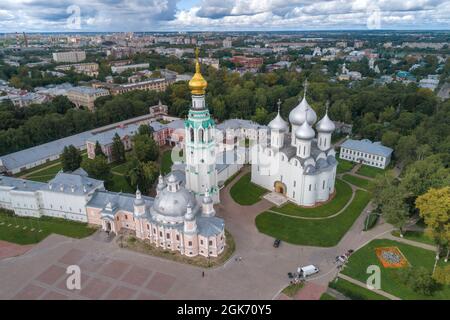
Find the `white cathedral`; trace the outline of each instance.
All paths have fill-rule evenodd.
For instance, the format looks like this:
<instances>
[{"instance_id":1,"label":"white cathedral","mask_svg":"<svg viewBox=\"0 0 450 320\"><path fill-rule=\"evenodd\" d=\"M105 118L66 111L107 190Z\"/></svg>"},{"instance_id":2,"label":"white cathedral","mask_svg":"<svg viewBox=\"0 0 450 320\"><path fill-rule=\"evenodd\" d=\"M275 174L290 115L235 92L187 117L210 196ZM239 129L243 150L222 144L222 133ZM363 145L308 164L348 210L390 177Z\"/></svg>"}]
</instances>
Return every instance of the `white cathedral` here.
<instances>
[{"instance_id":1,"label":"white cathedral","mask_svg":"<svg viewBox=\"0 0 450 320\"><path fill-rule=\"evenodd\" d=\"M331 144L331 136L336 127L328 115L328 108L324 117L316 124L317 116L306 100L306 90L307 84L305 83L304 97L296 107L289 113L289 121L291 125L291 130L289 134L289 124L281 117L279 107L277 115L268 125L271 134L267 136L267 143L259 142L255 149L256 157L252 156L252 163L251 182L270 190L283 194L291 201L298 205L305 206L313 206L326 201L334 194L337 163L334 150ZM317 131L317 135L313 128L314 124Z\"/></svg>"},{"instance_id":2,"label":"white cathedral","mask_svg":"<svg viewBox=\"0 0 450 320\"><path fill-rule=\"evenodd\" d=\"M190 257L197 256L216 257L223 252L226 244L224 219L215 216L214 204L220 202L219 187L246 163L252 163L251 181L265 188L285 195L290 201L303 206L312 206L328 200L333 195L337 164L331 142L331 135L335 128L327 113L315 126L317 135L312 127L317 120L317 116L306 100L306 85L303 100L290 112L289 119L293 129L289 135L289 124L279 114L265 127L247 120L230 119L216 128L205 102L205 91L207 84L200 71L200 66L197 59L196 72L189 83L192 95L192 104L185 122L184 163L174 165L171 172L165 177L159 176L155 199L142 195L138 189L135 195L106 191L102 181L90 178L84 170L80 169L70 173L59 172L56 177L47 183L36 182L12 177L0 176L0 207L13 211L18 215L35 217L48 216L63 218L101 226L104 231L117 233L124 229L135 231L137 237L157 247L179 252ZM244 139L251 140L251 150L241 146ZM220 160L227 157L226 163Z\"/></svg>"}]
</instances>

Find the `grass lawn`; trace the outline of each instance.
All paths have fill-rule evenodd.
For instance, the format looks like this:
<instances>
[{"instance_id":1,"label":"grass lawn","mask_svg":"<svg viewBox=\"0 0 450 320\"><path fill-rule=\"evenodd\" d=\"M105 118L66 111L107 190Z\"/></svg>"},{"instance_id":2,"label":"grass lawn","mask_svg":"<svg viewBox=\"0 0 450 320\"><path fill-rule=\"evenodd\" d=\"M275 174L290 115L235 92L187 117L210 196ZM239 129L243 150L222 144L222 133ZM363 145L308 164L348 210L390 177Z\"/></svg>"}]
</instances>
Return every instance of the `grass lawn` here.
<instances>
[{"instance_id":1,"label":"grass lawn","mask_svg":"<svg viewBox=\"0 0 450 320\"><path fill-rule=\"evenodd\" d=\"M34 181L43 182L47 182L53 179L60 170L62 170L62 164L59 159L58 160L52 161L43 165L30 169L26 175L26 179ZM88 156L86 152L82 154L82 160L87 159ZM17 174L21 176L25 174L24 173Z\"/></svg>"},{"instance_id":2,"label":"grass lawn","mask_svg":"<svg viewBox=\"0 0 450 320\"><path fill-rule=\"evenodd\" d=\"M374 292L366 288L361 287L346 280L338 277L337 281L333 280L333 281L329 283L329 287L334 289L338 291L347 297L353 300L389 300L389 299Z\"/></svg>"},{"instance_id":3,"label":"grass lawn","mask_svg":"<svg viewBox=\"0 0 450 320\"><path fill-rule=\"evenodd\" d=\"M320 300L337 300L336 298L327 293L323 293L320 297Z\"/></svg>"},{"instance_id":4,"label":"grass lawn","mask_svg":"<svg viewBox=\"0 0 450 320\"><path fill-rule=\"evenodd\" d=\"M338 162L337 171L338 174L348 172L354 167L355 163L346 160L340 159L339 160L337 155L336 154L336 158Z\"/></svg>"},{"instance_id":5,"label":"grass lawn","mask_svg":"<svg viewBox=\"0 0 450 320\"><path fill-rule=\"evenodd\" d=\"M385 170L378 168L365 165L362 165L357 171L356 173L367 177L374 178L376 175L381 174L385 172Z\"/></svg>"},{"instance_id":6,"label":"grass lawn","mask_svg":"<svg viewBox=\"0 0 450 320\"><path fill-rule=\"evenodd\" d=\"M173 163L171 157L172 150L167 150L165 151L164 151L161 157L161 162L160 166L162 174L166 174L170 172L171 171L171 167Z\"/></svg>"},{"instance_id":7,"label":"grass lawn","mask_svg":"<svg viewBox=\"0 0 450 320\"><path fill-rule=\"evenodd\" d=\"M365 283L368 276L366 270L369 265L378 265L381 270L381 289L386 292L390 293L402 299L450 299L450 286L444 286L435 292L433 296L428 296L415 292L400 281L398 277L398 269L388 268L384 268L378 259L375 253L375 249L379 247L384 247L393 246L398 247L411 265L417 267L422 266L432 271L435 259L435 252L394 241L385 239L378 239L371 242L356 252L351 256L347 265L344 269L342 273Z\"/></svg>"},{"instance_id":8,"label":"grass lawn","mask_svg":"<svg viewBox=\"0 0 450 320\"><path fill-rule=\"evenodd\" d=\"M26 179L34 181L45 182L47 182L55 177L56 174L61 170L62 170L62 165L61 163L57 163L57 164L51 167L46 168L41 171L35 172L27 176Z\"/></svg>"},{"instance_id":9,"label":"grass lawn","mask_svg":"<svg viewBox=\"0 0 450 320\"><path fill-rule=\"evenodd\" d=\"M128 163L124 162L126 163L119 164L115 166L113 165L111 169L112 172L114 173L118 173L123 175L126 174Z\"/></svg>"},{"instance_id":10,"label":"grass lawn","mask_svg":"<svg viewBox=\"0 0 450 320\"><path fill-rule=\"evenodd\" d=\"M300 289L303 288L304 284L305 283L301 282L296 284L291 284L282 290L282 294L283 293L288 296L292 298L293 297L297 294Z\"/></svg>"},{"instance_id":11,"label":"grass lawn","mask_svg":"<svg viewBox=\"0 0 450 320\"><path fill-rule=\"evenodd\" d=\"M113 184L113 185L108 188L108 190L116 192L130 193L134 193L136 191L134 190L133 190L126 180L124 176L113 174L113 180L112 178Z\"/></svg>"},{"instance_id":12,"label":"grass lawn","mask_svg":"<svg viewBox=\"0 0 450 320\"><path fill-rule=\"evenodd\" d=\"M352 190L350 186L346 183L341 180L337 179L335 187L336 187L336 195L334 199L327 203L317 207L313 208L306 208L298 206L290 202L278 208L276 207L272 208L271 210L294 216L311 217L325 217L330 216L338 212L347 204L350 199L352 194Z\"/></svg>"},{"instance_id":13,"label":"grass lawn","mask_svg":"<svg viewBox=\"0 0 450 320\"><path fill-rule=\"evenodd\" d=\"M423 243L433 245L436 243L423 232L421 231L406 231L404 234L403 238L406 239ZM393 231L392 234L393 235L397 237L401 237L399 231Z\"/></svg>"},{"instance_id":14,"label":"grass lawn","mask_svg":"<svg viewBox=\"0 0 450 320\"><path fill-rule=\"evenodd\" d=\"M251 182L251 173L247 173L240 178L230 189L230 194L234 201L242 205L252 205L260 201L261 196L267 192L265 189L256 185Z\"/></svg>"},{"instance_id":15,"label":"grass lawn","mask_svg":"<svg viewBox=\"0 0 450 320\"><path fill-rule=\"evenodd\" d=\"M74 238L82 238L90 235L97 229L87 224L58 218L46 217L37 218L23 217L16 216L4 211L0 211L0 240L2 240L19 244L30 244L39 242L50 234L54 233ZM14 227L19 224L19 228ZM34 232L30 230L34 228ZM12 225L8 227L9 223ZM42 230L42 232L37 231Z\"/></svg>"},{"instance_id":16,"label":"grass lawn","mask_svg":"<svg viewBox=\"0 0 450 320\"><path fill-rule=\"evenodd\" d=\"M370 181L366 179L362 178L347 174L346 174L341 177L344 179L344 180L356 186L367 190L369 186Z\"/></svg>"},{"instance_id":17,"label":"grass lawn","mask_svg":"<svg viewBox=\"0 0 450 320\"><path fill-rule=\"evenodd\" d=\"M294 218L283 216L270 212L264 212L258 215L255 220L256 225L259 231L273 237L293 244L302 245L306 245L324 247L330 247L336 245L352 225L369 202L371 197L370 193L361 190L357 190L354 198L350 205L340 214L334 218L318 220L309 220Z\"/></svg>"}]
</instances>

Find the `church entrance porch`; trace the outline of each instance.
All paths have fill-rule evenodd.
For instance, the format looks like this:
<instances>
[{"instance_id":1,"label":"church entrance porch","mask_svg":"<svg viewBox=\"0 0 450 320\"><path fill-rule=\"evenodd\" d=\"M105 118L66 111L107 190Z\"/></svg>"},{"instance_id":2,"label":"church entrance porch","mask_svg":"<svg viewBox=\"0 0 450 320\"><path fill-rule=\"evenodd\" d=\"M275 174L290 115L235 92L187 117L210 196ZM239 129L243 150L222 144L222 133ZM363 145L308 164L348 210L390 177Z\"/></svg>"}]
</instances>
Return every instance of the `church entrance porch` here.
<instances>
[{"instance_id":1,"label":"church entrance porch","mask_svg":"<svg viewBox=\"0 0 450 320\"><path fill-rule=\"evenodd\" d=\"M274 184L274 190L277 194L278 193L285 195L286 193L286 185L280 181L276 181Z\"/></svg>"},{"instance_id":2,"label":"church entrance porch","mask_svg":"<svg viewBox=\"0 0 450 320\"><path fill-rule=\"evenodd\" d=\"M275 192L271 192L264 195L263 198L274 204L278 207L282 206L284 204L288 201L287 197L282 194L283 193Z\"/></svg>"}]
</instances>

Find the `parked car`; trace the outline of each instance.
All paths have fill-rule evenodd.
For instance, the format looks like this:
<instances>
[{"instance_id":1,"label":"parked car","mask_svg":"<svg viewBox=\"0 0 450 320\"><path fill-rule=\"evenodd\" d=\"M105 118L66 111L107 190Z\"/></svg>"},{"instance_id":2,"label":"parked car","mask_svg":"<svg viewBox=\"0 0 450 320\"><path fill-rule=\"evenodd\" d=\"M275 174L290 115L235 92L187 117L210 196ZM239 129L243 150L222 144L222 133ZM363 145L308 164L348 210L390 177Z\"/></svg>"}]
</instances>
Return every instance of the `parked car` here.
<instances>
[{"instance_id":1,"label":"parked car","mask_svg":"<svg viewBox=\"0 0 450 320\"><path fill-rule=\"evenodd\" d=\"M277 239L273 242L275 243L272 245L276 248L278 248L280 246L281 240Z\"/></svg>"},{"instance_id":2,"label":"parked car","mask_svg":"<svg viewBox=\"0 0 450 320\"><path fill-rule=\"evenodd\" d=\"M320 271L319 268L313 265L306 265L308 266L299 267L298 269L298 273L301 275L299 276L304 278L306 277L314 274L319 272Z\"/></svg>"}]
</instances>

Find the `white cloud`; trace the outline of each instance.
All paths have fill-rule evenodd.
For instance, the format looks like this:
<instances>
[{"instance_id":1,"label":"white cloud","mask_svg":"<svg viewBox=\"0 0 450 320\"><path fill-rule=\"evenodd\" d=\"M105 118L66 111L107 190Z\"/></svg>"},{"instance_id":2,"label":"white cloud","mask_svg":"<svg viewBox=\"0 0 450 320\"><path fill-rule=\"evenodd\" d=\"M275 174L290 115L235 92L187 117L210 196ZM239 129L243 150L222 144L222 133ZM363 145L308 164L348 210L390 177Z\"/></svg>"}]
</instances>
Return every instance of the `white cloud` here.
<instances>
[{"instance_id":1,"label":"white cloud","mask_svg":"<svg viewBox=\"0 0 450 320\"><path fill-rule=\"evenodd\" d=\"M79 5L81 12L81 31L135 31L158 30L249 30L284 29L327 29L366 28L367 20L373 10L380 10L381 28L450 28L450 0L202 0L195 7L179 10L176 5L180 0L62 0L58 1L36 0L1 0L2 4L0 11L0 32L29 31L63 31L69 14L65 11L69 5Z\"/></svg>"}]
</instances>

